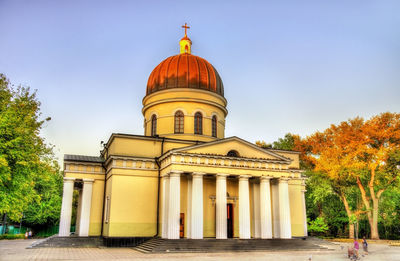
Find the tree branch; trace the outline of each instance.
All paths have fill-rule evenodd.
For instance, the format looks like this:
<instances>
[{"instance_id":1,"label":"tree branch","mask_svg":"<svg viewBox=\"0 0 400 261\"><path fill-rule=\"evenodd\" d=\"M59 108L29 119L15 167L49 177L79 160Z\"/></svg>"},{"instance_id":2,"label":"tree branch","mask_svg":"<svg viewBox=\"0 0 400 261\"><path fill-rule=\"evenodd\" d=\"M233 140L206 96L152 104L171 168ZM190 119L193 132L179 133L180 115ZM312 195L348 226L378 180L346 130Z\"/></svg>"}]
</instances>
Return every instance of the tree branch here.
<instances>
[{"instance_id":1,"label":"tree branch","mask_svg":"<svg viewBox=\"0 0 400 261\"><path fill-rule=\"evenodd\" d=\"M370 210L369 198L368 200L365 189L362 184L360 179L357 175L357 184L360 190L362 197L362 199L366 208L368 209L366 210Z\"/></svg>"}]
</instances>

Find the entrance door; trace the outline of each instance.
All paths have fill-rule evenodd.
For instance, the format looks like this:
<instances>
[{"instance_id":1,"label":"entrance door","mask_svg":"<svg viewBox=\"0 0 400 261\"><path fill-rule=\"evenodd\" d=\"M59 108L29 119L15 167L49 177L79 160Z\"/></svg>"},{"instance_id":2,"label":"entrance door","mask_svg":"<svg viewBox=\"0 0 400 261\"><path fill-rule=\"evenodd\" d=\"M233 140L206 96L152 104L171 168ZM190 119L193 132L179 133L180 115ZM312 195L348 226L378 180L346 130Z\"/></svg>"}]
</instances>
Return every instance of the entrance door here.
<instances>
[{"instance_id":1,"label":"entrance door","mask_svg":"<svg viewBox=\"0 0 400 261\"><path fill-rule=\"evenodd\" d=\"M183 238L184 236L184 213L180 213L180 238Z\"/></svg>"},{"instance_id":2,"label":"entrance door","mask_svg":"<svg viewBox=\"0 0 400 261\"><path fill-rule=\"evenodd\" d=\"M233 238L233 223L233 205L232 203L228 203L227 206L227 237L229 238Z\"/></svg>"}]
</instances>

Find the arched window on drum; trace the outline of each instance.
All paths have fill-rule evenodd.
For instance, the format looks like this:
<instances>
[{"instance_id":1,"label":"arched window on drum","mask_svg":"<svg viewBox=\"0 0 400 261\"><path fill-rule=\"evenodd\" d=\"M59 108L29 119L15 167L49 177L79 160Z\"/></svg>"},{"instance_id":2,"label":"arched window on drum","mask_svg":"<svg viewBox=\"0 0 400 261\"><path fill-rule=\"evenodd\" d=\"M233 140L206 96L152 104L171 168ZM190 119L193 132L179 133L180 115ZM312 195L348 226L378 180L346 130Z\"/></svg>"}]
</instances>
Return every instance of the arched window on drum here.
<instances>
[{"instance_id":1,"label":"arched window on drum","mask_svg":"<svg viewBox=\"0 0 400 261\"><path fill-rule=\"evenodd\" d=\"M217 137L217 117L214 115L212 118L212 135L213 137Z\"/></svg>"},{"instance_id":2,"label":"arched window on drum","mask_svg":"<svg viewBox=\"0 0 400 261\"><path fill-rule=\"evenodd\" d=\"M203 134L202 123L203 117L201 113L200 112L196 112L194 118L194 134Z\"/></svg>"},{"instance_id":3,"label":"arched window on drum","mask_svg":"<svg viewBox=\"0 0 400 261\"><path fill-rule=\"evenodd\" d=\"M174 126L174 133L177 134L183 134L184 132L184 115L182 111L178 111L175 113Z\"/></svg>"},{"instance_id":4,"label":"arched window on drum","mask_svg":"<svg viewBox=\"0 0 400 261\"><path fill-rule=\"evenodd\" d=\"M157 133L157 117L156 115L152 115L151 120L151 136L155 136Z\"/></svg>"}]
</instances>

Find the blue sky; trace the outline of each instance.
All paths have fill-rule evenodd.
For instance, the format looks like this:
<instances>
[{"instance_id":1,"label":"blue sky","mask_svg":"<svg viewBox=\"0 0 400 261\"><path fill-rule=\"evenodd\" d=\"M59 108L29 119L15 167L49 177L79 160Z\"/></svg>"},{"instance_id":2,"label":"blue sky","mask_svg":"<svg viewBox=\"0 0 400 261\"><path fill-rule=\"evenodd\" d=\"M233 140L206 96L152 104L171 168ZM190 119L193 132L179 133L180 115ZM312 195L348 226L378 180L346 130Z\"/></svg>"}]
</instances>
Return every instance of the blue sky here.
<instances>
[{"instance_id":1,"label":"blue sky","mask_svg":"<svg viewBox=\"0 0 400 261\"><path fill-rule=\"evenodd\" d=\"M356 116L369 117L386 111L400 112L400 1L170 1L14 1L0 0L0 72L6 74L12 83L25 85L37 90L42 106L43 117L52 117L42 133L48 142L55 145L57 156L61 157L63 153L74 154L98 155L101 140L106 141L112 132L143 134L142 100L144 96L148 77L154 67L166 58L179 52L179 40L183 35L182 25L187 22L191 28L188 33L193 42L192 53L208 60L218 71L224 83L229 113L226 126L226 136L238 136L252 142L259 140L271 142L289 132L304 136Z\"/></svg>"}]
</instances>

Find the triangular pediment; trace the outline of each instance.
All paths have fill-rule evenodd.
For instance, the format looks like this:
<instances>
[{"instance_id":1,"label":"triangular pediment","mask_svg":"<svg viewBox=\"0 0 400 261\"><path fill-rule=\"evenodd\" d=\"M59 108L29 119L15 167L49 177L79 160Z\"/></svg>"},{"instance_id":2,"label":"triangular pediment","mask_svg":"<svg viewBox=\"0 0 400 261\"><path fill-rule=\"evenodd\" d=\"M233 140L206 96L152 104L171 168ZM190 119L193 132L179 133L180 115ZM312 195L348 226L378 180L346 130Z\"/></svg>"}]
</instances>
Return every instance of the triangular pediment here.
<instances>
[{"instance_id":1,"label":"triangular pediment","mask_svg":"<svg viewBox=\"0 0 400 261\"><path fill-rule=\"evenodd\" d=\"M292 160L271 151L266 150L257 146L254 144L234 136L229 138L219 140L186 147L181 148L173 150L172 152L177 152L193 154L210 155L214 155L227 156L228 152L232 150L237 152L239 155L239 157L248 158L252 158L274 160L289 162Z\"/></svg>"}]
</instances>

